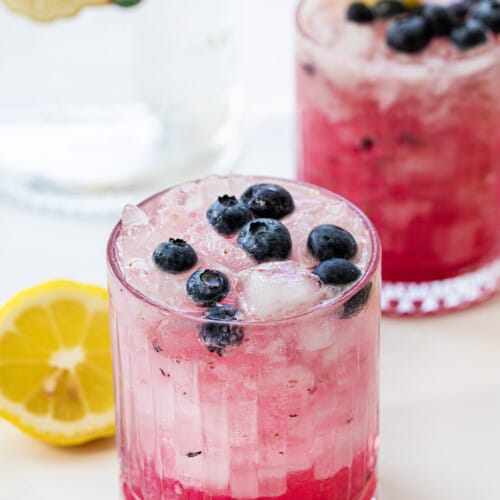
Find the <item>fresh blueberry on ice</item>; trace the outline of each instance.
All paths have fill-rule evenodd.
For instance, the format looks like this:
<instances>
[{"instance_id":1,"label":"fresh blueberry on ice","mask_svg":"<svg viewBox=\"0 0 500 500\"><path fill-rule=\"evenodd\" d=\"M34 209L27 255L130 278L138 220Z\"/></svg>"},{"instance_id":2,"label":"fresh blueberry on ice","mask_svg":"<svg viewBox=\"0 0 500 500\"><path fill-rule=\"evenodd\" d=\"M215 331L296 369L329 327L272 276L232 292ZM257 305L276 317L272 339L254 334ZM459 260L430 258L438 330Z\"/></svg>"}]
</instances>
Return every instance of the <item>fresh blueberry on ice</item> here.
<instances>
[{"instance_id":1,"label":"fresh blueberry on ice","mask_svg":"<svg viewBox=\"0 0 500 500\"><path fill-rule=\"evenodd\" d=\"M357 244L355 239L349 232L342 228L334 225L325 224L315 227L310 233L308 237L307 244L309 250L314 257L321 261L333 258L351 259L357 252Z\"/></svg>"},{"instance_id":2,"label":"fresh blueberry on ice","mask_svg":"<svg viewBox=\"0 0 500 500\"><path fill-rule=\"evenodd\" d=\"M326 260L322 262L313 270L313 274L317 275L323 283L331 285L343 285L351 283L357 280L361 275L361 271L353 264L345 259L337 258L331 258L333 259Z\"/></svg>"},{"instance_id":3,"label":"fresh blueberry on ice","mask_svg":"<svg viewBox=\"0 0 500 500\"><path fill-rule=\"evenodd\" d=\"M450 35L450 38L457 48L465 51L473 48L487 41L485 30L485 26L479 21L475 19L468 19L464 25L453 29Z\"/></svg>"},{"instance_id":4,"label":"fresh blueberry on ice","mask_svg":"<svg viewBox=\"0 0 500 500\"><path fill-rule=\"evenodd\" d=\"M341 317L344 319L349 318L354 316L361 311L366 304L370 296L371 291L372 287L372 283L369 283L349 299L344 305L342 311Z\"/></svg>"},{"instance_id":5,"label":"fresh blueberry on ice","mask_svg":"<svg viewBox=\"0 0 500 500\"><path fill-rule=\"evenodd\" d=\"M379 0L373 8L373 12L376 18L387 19L407 12L406 6L401 2L397 0Z\"/></svg>"},{"instance_id":6,"label":"fresh blueberry on ice","mask_svg":"<svg viewBox=\"0 0 500 500\"><path fill-rule=\"evenodd\" d=\"M433 5L429 4L422 7L422 15L431 28L434 35L437 36L449 36L454 24L451 16L449 10L445 7L438 5Z\"/></svg>"},{"instance_id":7,"label":"fresh blueberry on ice","mask_svg":"<svg viewBox=\"0 0 500 500\"><path fill-rule=\"evenodd\" d=\"M294 202L290 193L282 187L274 184L255 184L246 189L240 198L243 203L247 205L256 217L279 219L291 213L294 209Z\"/></svg>"},{"instance_id":8,"label":"fresh blueberry on ice","mask_svg":"<svg viewBox=\"0 0 500 500\"><path fill-rule=\"evenodd\" d=\"M375 17L371 9L365 4L361 2L354 2L349 5L347 12L347 19L354 22L361 23L369 23L373 21Z\"/></svg>"},{"instance_id":9,"label":"fresh blueberry on ice","mask_svg":"<svg viewBox=\"0 0 500 500\"><path fill-rule=\"evenodd\" d=\"M242 228L238 236L237 244L258 262L277 260L284 260L288 258L290 254L292 246L292 242L290 234L287 228L281 223L274 219L266 218L260 218L249 222Z\"/></svg>"},{"instance_id":10,"label":"fresh blueberry on ice","mask_svg":"<svg viewBox=\"0 0 500 500\"><path fill-rule=\"evenodd\" d=\"M186 290L190 299L198 305L207 307L212 306L225 297L229 291L229 282L226 276L220 271L209 269L199 269L192 274L188 279L186 285Z\"/></svg>"},{"instance_id":11,"label":"fresh blueberry on ice","mask_svg":"<svg viewBox=\"0 0 500 500\"><path fill-rule=\"evenodd\" d=\"M421 51L428 45L432 38L432 30L427 21L422 16L414 16L397 21L389 27L386 37L387 44L396 51L407 53L416 53Z\"/></svg>"},{"instance_id":12,"label":"fresh blueberry on ice","mask_svg":"<svg viewBox=\"0 0 500 500\"><path fill-rule=\"evenodd\" d=\"M209 309L204 313L204 317L213 321L207 322L202 324L198 327L199 337L203 345L211 352L215 352L221 356L228 347L237 346L241 344L243 340L243 328L234 324L234 321L237 321L237 311L232 305L221 305Z\"/></svg>"},{"instance_id":13,"label":"fresh blueberry on ice","mask_svg":"<svg viewBox=\"0 0 500 500\"><path fill-rule=\"evenodd\" d=\"M187 242L182 239L174 239L170 238L167 242L160 243L155 250L153 254L153 260L158 267L164 271L172 273L179 273L187 270L193 267L197 261L197 256L195 251Z\"/></svg>"},{"instance_id":14,"label":"fresh blueberry on ice","mask_svg":"<svg viewBox=\"0 0 500 500\"><path fill-rule=\"evenodd\" d=\"M500 2L485 0L473 5L472 11L472 15L486 25L492 32L496 33L500 33Z\"/></svg>"},{"instance_id":15,"label":"fresh blueberry on ice","mask_svg":"<svg viewBox=\"0 0 500 500\"><path fill-rule=\"evenodd\" d=\"M251 210L243 203L233 196L223 195L218 198L208 209L206 215L207 219L217 232L224 235L231 235L239 230L251 219L252 215Z\"/></svg>"}]
</instances>

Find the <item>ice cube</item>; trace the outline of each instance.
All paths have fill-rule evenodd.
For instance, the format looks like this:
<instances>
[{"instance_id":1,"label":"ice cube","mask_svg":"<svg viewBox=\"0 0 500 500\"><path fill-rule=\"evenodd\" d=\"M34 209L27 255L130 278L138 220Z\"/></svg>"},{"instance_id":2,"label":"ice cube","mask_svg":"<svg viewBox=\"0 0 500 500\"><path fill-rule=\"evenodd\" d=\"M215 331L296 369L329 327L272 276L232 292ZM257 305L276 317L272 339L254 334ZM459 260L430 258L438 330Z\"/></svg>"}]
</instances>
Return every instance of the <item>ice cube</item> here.
<instances>
[{"instance_id":1,"label":"ice cube","mask_svg":"<svg viewBox=\"0 0 500 500\"><path fill-rule=\"evenodd\" d=\"M235 238L227 239L217 233L203 217L203 220L193 225L182 235L193 247L197 253L199 259L209 266L211 264L216 265L221 264L227 268L237 271L253 266L255 263L236 243Z\"/></svg>"},{"instance_id":2,"label":"ice cube","mask_svg":"<svg viewBox=\"0 0 500 500\"><path fill-rule=\"evenodd\" d=\"M171 226L172 217L181 216L182 221L187 222L186 227L189 225L188 219L203 219L208 208L218 197L225 194L239 196L240 193L234 191L235 186L229 177L210 176L201 181L193 181L173 188L167 191L161 198L159 204L158 216L160 224Z\"/></svg>"},{"instance_id":3,"label":"ice cube","mask_svg":"<svg viewBox=\"0 0 500 500\"><path fill-rule=\"evenodd\" d=\"M186 283L193 269L186 273L178 274L171 274L161 273L161 271L155 271L155 277L151 277L151 281L157 281L158 283L156 299L160 302L174 309L182 311L198 311L199 309L189 298L186 291Z\"/></svg>"},{"instance_id":4,"label":"ice cube","mask_svg":"<svg viewBox=\"0 0 500 500\"><path fill-rule=\"evenodd\" d=\"M338 332L340 324L332 316L332 314L326 314L323 310L312 316L309 316L301 321L297 321L295 332L296 341L297 345L297 349L304 351L317 351L331 346Z\"/></svg>"},{"instance_id":5,"label":"ice cube","mask_svg":"<svg viewBox=\"0 0 500 500\"><path fill-rule=\"evenodd\" d=\"M117 247L120 255L125 261L129 261L133 258L139 257L143 257L145 252L145 248L151 247L152 243L151 240L154 233L148 217L146 213L138 207L130 204L127 204L122 211L122 230L117 241Z\"/></svg>"},{"instance_id":6,"label":"ice cube","mask_svg":"<svg viewBox=\"0 0 500 500\"><path fill-rule=\"evenodd\" d=\"M136 206L131 204L126 204L122 211L122 219L121 217L123 231L128 234L131 235L135 228L147 225L149 224L149 220L147 214L143 210Z\"/></svg>"},{"instance_id":7,"label":"ice cube","mask_svg":"<svg viewBox=\"0 0 500 500\"><path fill-rule=\"evenodd\" d=\"M237 286L240 293L240 308L247 318L254 320L277 320L307 312L314 306L321 303L325 299L327 292L321 285L319 279L294 261L276 262L262 264L243 271L239 273Z\"/></svg>"}]
</instances>

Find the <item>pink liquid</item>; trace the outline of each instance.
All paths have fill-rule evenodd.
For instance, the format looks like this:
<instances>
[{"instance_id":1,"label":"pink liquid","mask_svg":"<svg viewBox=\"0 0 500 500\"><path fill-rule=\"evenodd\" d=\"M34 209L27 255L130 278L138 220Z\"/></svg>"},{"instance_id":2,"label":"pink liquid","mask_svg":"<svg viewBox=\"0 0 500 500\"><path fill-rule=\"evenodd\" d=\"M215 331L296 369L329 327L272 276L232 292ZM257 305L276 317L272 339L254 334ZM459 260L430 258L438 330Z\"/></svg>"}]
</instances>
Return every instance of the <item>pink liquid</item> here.
<instances>
[{"instance_id":1,"label":"pink liquid","mask_svg":"<svg viewBox=\"0 0 500 500\"><path fill-rule=\"evenodd\" d=\"M345 203L319 191L284 181L278 182L292 193L297 206L295 212L281 220L292 231L294 246L291 261L262 265L246 259L232 238L217 236L204 219L206 200L216 199L225 179L209 179L143 204L144 213L130 207L124 213L125 225L114 232L110 248L111 271L109 277L115 376L118 439L121 459L122 496L127 500L220 499L371 500L375 492L378 439L378 323L380 313L378 279L373 255L375 242L358 214ZM171 231L180 232L197 250L200 262L211 261L211 268L223 268L235 290L225 299L246 314L243 342L219 356L201 344L197 334L202 310L183 299L182 286L190 272L168 277L150 266L150 247L171 236ZM362 306L350 315L345 300L335 300L335 292L313 291L307 272L312 262L302 249L310 226L333 219L354 234L359 244L358 266L365 271L371 284L360 282L350 295L367 286L370 291ZM238 196L246 186L256 183L256 179L237 177L223 187ZM167 305L161 310L130 292L130 284ZM293 314L284 296L300 315ZM123 272L129 281L125 287Z\"/></svg>"},{"instance_id":2,"label":"pink liquid","mask_svg":"<svg viewBox=\"0 0 500 500\"><path fill-rule=\"evenodd\" d=\"M299 178L331 189L353 201L367 213L378 230L382 241L384 279L390 281L431 281L455 276L480 267L500 255L500 161L500 100L498 44L495 40L466 54L457 50L445 39L436 40L419 55L397 55L384 45L385 25L346 26L344 3L311 0L334 14L318 11L320 16L331 16L331 40L318 32L322 24L317 20L303 29L318 30L309 34L331 44L326 47L299 34L297 75L301 149L299 157ZM357 49L342 42L347 35L361 44ZM351 69L340 67L342 55ZM350 82L341 81L347 71Z\"/></svg>"}]
</instances>

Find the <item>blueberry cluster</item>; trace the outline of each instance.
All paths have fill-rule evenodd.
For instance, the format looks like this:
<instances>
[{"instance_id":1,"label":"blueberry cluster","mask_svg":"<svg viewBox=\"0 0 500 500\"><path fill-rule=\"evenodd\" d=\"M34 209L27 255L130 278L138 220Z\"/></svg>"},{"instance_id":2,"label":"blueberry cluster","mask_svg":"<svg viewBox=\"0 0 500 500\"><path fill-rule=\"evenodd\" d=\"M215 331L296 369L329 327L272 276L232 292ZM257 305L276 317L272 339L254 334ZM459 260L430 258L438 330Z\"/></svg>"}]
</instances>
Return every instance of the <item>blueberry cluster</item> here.
<instances>
[{"instance_id":1,"label":"blueberry cluster","mask_svg":"<svg viewBox=\"0 0 500 500\"><path fill-rule=\"evenodd\" d=\"M280 186L273 184L256 184L246 189L240 198L225 194L212 203L205 214L209 224L220 234L226 237L238 234L236 241L239 246L258 262L288 259L292 248L292 241L288 229L279 220L292 212L295 207L291 194ZM244 337L243 328L237 325L238 311L231 305L221 303L230 291L229 280L225 274L215 269L198 268L186 280L186 292L190 300L199 306L207 308L203 315L208 321L199 325L198 330L200 341L209 351L222 356L228 347L241 345ZM361 275L361 271L349 261L357 254L357 243L349 232L337 226L322 225L314 228L309 234L307 244L312 255L320 261L313 271L324 284L331 285L344 285L356 281ZM171 238L167 241L160 243L154 251L152 258L156 265L165 272L182 273L193 268L198 260L195 250L184 240ZM366 287L345 304L342 316L349 317L357 313L368 300L370 288Z\"/></svg>"},{"instance_id":2,"label":"blueberry cluster","mask_svg":"<svg viewBox=\"0 0 500 500\"><path fill-rule=\"evenodd\" d=\"M345 285L360 279L361 271L350 261L356 254L358 250L356 241L352 235L344 229L334 225L325 224L316 227L310 232L307 242L308 249L314 257L320 261L313 271L323 283L330 285ZM368 300L371 289L371 282L345 303L341 314L343 318L351 317L361 310Z\"/></svg>"},{"instance_id":3,"label":"blueberry cluster","mask_svg":"<svg viewBox=\"0 0 500 500\"><path fill-rule=\"evenodd\" d=\"M237 241L239 246L259 262L286 259L291 251L291 237L286 227L277 220L291 213L294 209L293 199L289 192L275 184L256 184L245 190L240 199L227 194L220 196L211 204L206 213L206 217L210 225L220 234L226 237L239 232ZM243 340L243 329L233 323L237 320L238 311L232 306L219 303L228 295L230 288L229 280L225 274L215 269L200 268L189 276L186 283L186 294L197 306L209 308L203 313L206 319L211 320L200 325L198 329L200 341L210 351L222 356L227 347L240 345ZM185 240L171 238L167 241L160 243L153 253L153 261L163 271L171 273L181 273L193 268L198 260L195 250Z\"/></svg>"},{"instance_id":4,"label":"blueberry cluster","mask_svg":"<svg viewBox=\"0 0 500 500\"><path fill-rule=\"evenodd\" d=\"M277 220L291 213L294 209L293 199L289 192L280 186L273 184L255 184L246 189L239 200L234 196L224 195L218 198L208 209L206 215L208 221L218 233L224 236L231 236L238 232L237 244L258 262L286 259L290 253L292 245L290 234L285 226Z\"/></svg>"},{"instance_id":5,"label":"blueberry cluster","mask_svg":"<svg viewBox=\"0 0 500 500\"><path fill-rule=\"evenodd\" d=\"M361 2L352 2L347 9L347 20L359 23L370 23L378 19L386 20L393 17L394 21L387 30L386 39L388 46L397 51L411 54L421 52L435 37L447 37L459 50L467 50L477 46L487 41L487 32L500 33L500 3L496 0L465 0L446 6L430 4L421 4L410 8L398 0L379 0L372 8Z\"/></svg>"},{"instance_id":6,"label":"blueberry cluster","mask_svg":"<svg viewBox=\"0 0 500 500\"><path fill-rule=\"evenodd\" d=\"M200 341L210 351L222 356L227 347L240 345L243 340L243 329L226 321L237 322L237 311L230 305L216 305L229 293L229 280L223 273L217 270L200 268L191 274L186 283L186 291L190 299L200 307L210 307L204 312L204 317L213 321L200 324L198 328ZM186 272L194 266L198 260L195 250L184 240L171 238L167 241L159 244L153 253L153 260L157 266L165 272L174 273ZM159 352L154 345L154 349Z\"/></svg>"}]
</instances>

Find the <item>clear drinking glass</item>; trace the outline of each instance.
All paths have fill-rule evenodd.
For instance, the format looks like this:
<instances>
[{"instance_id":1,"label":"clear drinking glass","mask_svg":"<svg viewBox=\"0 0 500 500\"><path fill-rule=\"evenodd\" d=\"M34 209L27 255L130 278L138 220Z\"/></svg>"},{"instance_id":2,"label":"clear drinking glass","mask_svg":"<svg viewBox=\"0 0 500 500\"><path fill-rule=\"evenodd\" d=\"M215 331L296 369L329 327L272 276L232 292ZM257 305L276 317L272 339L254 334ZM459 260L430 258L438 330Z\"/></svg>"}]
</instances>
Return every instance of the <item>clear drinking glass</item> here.
<instances>
[{"instance_id":1,"label":"clear drinking glass","mask_svg":"<svg viewBox=\"0 0 500 500\"><path fill-rule=\"evenodd\" d=\"M361 255L367 265L360 280L330 301L303 306L314 292L300 276L289 275L290 284L265 280L268 269L274 277L294 267L300 249L292 250L292 261L256 265L247 261L233 240L216 235L204 219L205 208L196 196L207 184L189 184L157 195L140 204L141 212L128 206L108 243L109 282L118 443L121 460L121 493L126 500L157 500L186 499L372 500L375 494L378 439L378 385L380 253L377 235L367 218L353 206L329 192L304 184L273 180L305 201L294 215L281 219L289 228L295 244L305 239L304 224L324 221L324 213L336 213L366 238ZM251 295L267 308L290 306L287 317L268 315L266 320L228 320L223 331L239 332L242 336L232 349L209 349L201 333L208 323L200 312L186 305L184 285L187 273L161 280L164 274L139 256L177 231L194 226L181 236L192 243L202 264L227 270L231 283L238 282L226 300L242 310L242 301L250 299L239 279L260 272ZM240 177L236 179L215 178L210 193L228 187L270 180ZM164 298L177 307L163 304ZM139 287L151 289L146 295ZM160 235L153 235L160 225Z\"/></svg>"},{"instance_id":2,"label":"clear drinking glass","mask_svg":"<svg viewBox=\"0 0 500 500\"><path fill-rule=\"evenodd\" d=\"M234 0L167 0L1 0L0 5L0 27L3 42L0 46L0 66L3 70L0 85L0 189L3 194L32 205L79 212L99 212L118 209L129 199L140 200L159 184L167 185L228 168L238 153L238 124L240 96L237 84L237 49L238 2Z\"/></svg>"},{"instance_id":3,"label":"clear drinking glass","mask_svg":"<svg viewBox=\"0 0 500 500\"><path fill-rule=\"evenodd\" d=\"M397 314L426 314L466 307L490 296L500 285L500 108L500 43L497 37L487 34L487 42L466 50L458 50L447 37L436 37L421 52L409 54L398 52L387 46L385 38L393 19L361 24L346 20L348 2L325 0L302 0L297 14L297 76L299 133L298 178L329 188L350 199L366 212L379 232L383 249L383 272L382 307L385 312Z\"/></svg>"}]
</instances>

